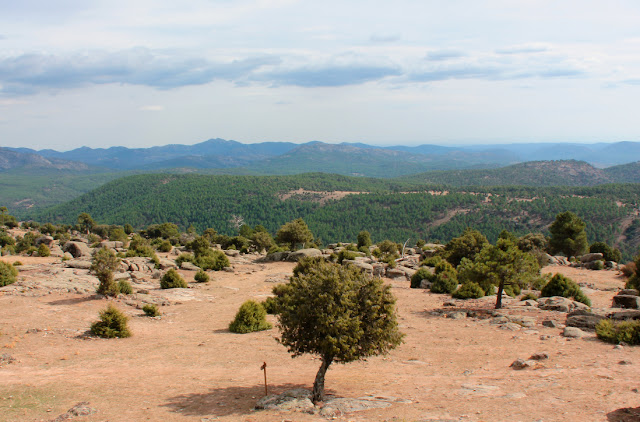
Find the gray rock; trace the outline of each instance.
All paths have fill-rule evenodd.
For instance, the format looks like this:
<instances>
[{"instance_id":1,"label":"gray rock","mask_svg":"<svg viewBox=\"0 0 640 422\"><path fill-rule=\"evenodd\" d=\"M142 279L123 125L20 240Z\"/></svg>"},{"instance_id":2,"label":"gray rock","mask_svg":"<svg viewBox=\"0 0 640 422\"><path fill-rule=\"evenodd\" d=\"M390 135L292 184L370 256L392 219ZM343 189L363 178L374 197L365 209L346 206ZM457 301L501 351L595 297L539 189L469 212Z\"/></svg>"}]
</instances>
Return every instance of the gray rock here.
<instances>
[{"instance_id":1,"label":"gray rock","mask_svg":"<svg viewBox=\"0 0 640 422\"><path fill-rule=\"evenodd\" d=\"M321 409L319 414L324 417L331 418L342 416L348 413L365 410L379 408L385 408L391 406L390 402L383 400L353 399L347 398L337 398L333 399L329 399Z\"/></svg>"},{"instance_id":2,"label":"gray rock","mask_svg":"<svg viewBox=\"0 0 640 422\"><path fill-rule=\"evenodd\" d=\"M178 266L175 261L168 259L164 258L160 258L159 261L159 265L160 269L164 270L172 268L176 269L179 267Z\"/></svg>"},{"instance_id":3,"label":"gray rock","mask_svg":"<svg viewBox=\"0 0 640 422\"><path fill-rule=\"evenodd\" d=\"M615 311L608 314L607 315L608 318L616 320L640 320L640 310L627 310L623 311Z\"/></svg>"},{"instance_id":4,"label":"gray rock","mask_svg":"<svg viewBox=\"0 0 640 422\"><path fill-rule=\"evenodd\" d=\"M640 292L638 290L634 289L623 289L618 292L618 295L623 295L640 296Z\"/></svg>"},{"instance_id":5,"label":"gray rock","mask_svg":"<svg viewBox=\"0 0 640 422\"><path fill-rule=\"evenodd\" d=\"M92 251L86 243L74 241L70 241L65 243L63 250L65 252L69 252L74 258L85 257L89 257L92 255Z\"/></svg>"},{"instance_id":6,"label":"gray rock","mask_svg":"<svg viewBox=\"0 0 640 422\"><path fill-rule=\"evenodd\" d=\"M616 308L635 309L640 309L640 296L628 295L623 295L619 294L613 297L613 302L612 307Z\"/></svg>"},{"instance_id":7,"label":"gray rock","mask_svg":"<svg viewBox=\"0 0 640 422\"><path fill-rule=\"evenodd\" d=\"M192 263L187 261L185 261L181 263L180 268L184 270L191 271L199 271L200 269L201 268Z\"/></svg>"},{"instance_id":8,"label":"gray rock","mask_svg":"<svg viewBox=\"0 0 640 422\"><path fill-rule=\"evenodd\" d=\"M224 250L225 255L229 256L230 257L236 257L240 255L239 251L237 250L231 249L229 250Z\"/></svg>"},{"instance_id":9,"label":"gray rock","mask_svg":"<svg viewBox=\"0 0 640 422\"><path fill-rule=\"evenodd\" d=\"M426 279L422 279L420 283L420 288L425 289L431 289L432 285L432 282Z\"/></svg>"},{"instance_id":10,"label":"gray rock","mask_svg":"<svg viewBox=\"0 0 640 422\"><path fill-rule=\"evenodd\" d=\"M121 241L103 241L100 243L100 247L103 247L111 249L115 249L122 248L124 247L124 243Z\"/></svg>"},{"instance_id":11,"label":"gray rock","mask_svg":"<svg viewBox=\"0 0 640 422\"><path fill-rule=\"evenodd\" d=\"M50 236L42 236L35 240L36 247L37 246L41 245L39 244L44 244L48 247L50 248L53 246L54 242L54 238Z\"/></svg>"},{"instance_id":12,"label":"gray rock","mask_svg":"<svg viewBox=\"0 0 640 422\"><path fill-rule=\"evenodd\" d=\"M290 253L286 252L282 251L284 252L277 252L270 254L269 254L264 257L257 260L257 262L278 262L287 260L288 257Z\"/></svg>"},{"instance_id":13,"label":"gray rock","mask_svg":"<svg viewBox=\"0 0 640 422\"><path fill-rule=\"evenodd\" d=\"M585 312L581 311L571 313L567 316L566 323L566 327L575 327L591 331L595 331L595 326L603 319L606 317L599 315Z\"/></svg>"},{"instance_id":14,"label":"gray rock","mask_svg":"<svg viewBox=\"0 0 640 422\"><path fill-rule=\"evenodd\" d=\"M551 297L546 297L538 299L538 305L540 309L544 310L548 310L568 313L569 312L579 309L588 309L588 306L579 302L567 298L556 296Z\"/></svg>"},{"instance_id":15,"label":"gray rock","mask_svg":"<svg viewBox=\"0 0 640 422\"><path fill-rule=\"evenodd\" d=\"M257 409L284 410L288 411L311 412L315 411L315 407L311 400L312 395L310 391L299 388L298 387L297 389L289 390L281 394L275 395L269 395L262 398L258 401L255 407Z\"/></svg>"},{"instance_id":16,"label":"gray rock","mask_svg":"<svg viewBox=\"0 0 640 422\"><path fill-rule=\"evenodd\" d=\"M521 329L521 326L518 324L510 322L503 324L498 328L505 330L512 331L517 331Z\"/></svg>"},{"instance_id":17,"label":"gray rock","mask_svg":"<svg viewBox=\"0 0 640 422\"><path fill-rule=\"evenodd\" d=\"M549 358L549 357L548 353L542 352L538 353L536 353L531 356L530 356L529 360L539 361L540 360L545 360Z\"/></svg>"},{"instance_id":18,"label":"gray rock","mask_svg":"<svg viewBox=\"0 0 640 422\"><path fill-rule=\"evenodd\" d=\"M386 268L385 264L381 264L379 263L377 264L372 264L373 268L373 273L374 277L383 277L385 273L386 269Z\"/></svg>"},{"instance_id":19,"label":"gray rock","mask_svg":"<svg viewBox=\"0 0 640 422\"><path fill-rule=\"evenodd\" d=\"M515 370L521 370L532 366L532 362L525 360L521 359L517 359L509 366Z\"/></svg>"},{"instance_id":20,"label":"gray rock","mask_svg":"<svg viewBox=\"0 0 640 422\"><path fill-rule=\"evenodd\" d=\"M455 312L448 314L448 317L455 320L463 319L467 318L467 313L465 312Z\"/></svg>"},{"instance_id":21,"label":"gray rock","mask_svg":"<svg viewBox=\"0 0 640 422\"><path fill-rule=\"evenodd\" d=\"M71 260L65 261L65 266L69 268L72 268L89 270L91 266L91 261L78 259L73 259L75 260Z\"/></svg>"},{"instance_id":22,"label":"gray rock","mask_svg":"<svg viewBox=\"0 0 640 422\"><path fill-rule=\"evenodd\" d=\"M604 258L602 253L587 253L589 254L585 254L580 257L580 262L585 263L587 263L599 260L603 260L603 258Z\"/></svg>"},{"instance_id":23,"label":"gray rock","mask_svg":"<svg viewBox=\"0 0 640 422\"><path fill-rule=\"evenodd\" d=\"M399 268L392 268L388 267L386 271L386 277L393 279L399 278L403 278L406 279L407 277L405 271Z\"/></svg>"},{"instance_id":24,"label":"gray rock","mask_svg":"<svg viewBox=\"0 0 640 422\"><path fill-rule=\"evenodd\" d=\"M576 327L565 327L563 334L564 337L573 338L580 338L584 336L585 334L582 330Z\"/></svg>"},{"instance_id":25,"label":"gray rock","mask_svg":"<svg viewBox=\"0 0 640 422\"><path fill-rule=\"evenodd\" d=\"M544 327L553 328L557 328L558 326L558 324L553 320L546 320L542 322L542 324Z\"/></svg>"},{"instance_id":26,"label":"gray rock","mask_svg":"<svg viewBox=\"0 0 640 422\"><path fill-rule=\"evenodd\" d=\"M290 253L286 259L287 261L292 262L297 262L304 258L311 257L321 257L322 253L319 249L313 248L309 248L307 249L303 249Z\"/></svg>"},{"instance_id":27,"label":"gray rock","mask_svg":"<svg viewBox=\"0 0 640 422\"><path fill-rule=\"evenodd\" d=\"M355 260L343 260L343 265L352 265L358 268L362 271L369 275L373 276L373 271L374 269L372 265L361 261Z\"/></svg>"}]
</instances>

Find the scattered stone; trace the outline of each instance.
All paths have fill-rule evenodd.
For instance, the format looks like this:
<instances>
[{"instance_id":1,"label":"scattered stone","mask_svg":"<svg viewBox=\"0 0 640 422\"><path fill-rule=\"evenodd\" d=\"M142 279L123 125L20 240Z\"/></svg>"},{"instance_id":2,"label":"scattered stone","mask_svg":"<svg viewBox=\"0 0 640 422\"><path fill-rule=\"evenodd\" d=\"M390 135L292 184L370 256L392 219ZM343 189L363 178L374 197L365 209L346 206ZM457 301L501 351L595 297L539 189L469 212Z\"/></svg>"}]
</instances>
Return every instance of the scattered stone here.
<instances>
[{"instance_id":1,"label":"scattered stone","mask_svg":"<svg viewBox=\"0 0 640 422\"><path fill-rule=\"evenodd\" d=\"M623 311L614 311L608 314L607 313L607 318L609 318L615 320L640 320L640 310L625 310Z\"/></svg>"},{"instance_id":2,"label":"scattered stone","mask_svg":"<svg viewBox=\"0 0 640 422\"><path fill-rule=\"evenodd\" d=\"M556 328L558 327L558 324L553 320L546 320L542 322L543 327Z\"/></svg>"},{"instance_id":3,"label":"scattered stone","mask_svg":"<svg viewBox=\"0 0 640 422\"><path fill-rule=\"evenodd\" d=\"M496 386L477 384L462 384L461 388L458 392L459 395L489 396L494 396L498 394L500 389Z\"/></svg>"},{"instance_id":4,"label":"scattered stone","mask_svg":"<svg viewBox=\"0 0 640 422\"><path fill-rule=\"evenodd\" d=\"M274 252L276 253L269 254L264 257L257 260L256 262L260 262L264 263L273 262L286 261L290 253L288 252Z\"/></svg>"},{"instance_id":5,"label":"scattered stone","mask_svg":"<svg viewBox=\"0 0 640 422\"><path fill-rule=\"evenodd\" d=\"M545 360L549 358L549 356L548 354L544 352L539 352L541 353L534 353L531 357L530 355L529 360L539 361L540 360Z\"/></svg>"},{"instance_id":6,"label":"scattered stone","mask_svg":"<svg viewBox=\"0 0 640 422\"><path fill-rule=\"evenodd\" d=\"M532 366L532 363L529 361L521 359L517 359L509 366L515 370L521 370Z\"/></svg>"},{"instance_id":7,"label":"scattered stone","mask_svg":"<svg viewBox=\"0 0 640 422\"><path fill-rule=\"evenodd\" d=\"M400 268L392 268L388 267L386 271L386 275L387 277L392 279L401 278L406 279L407 277L405 271Z\"/></svg>"},{"instance_id":8,"label":"scattered stone","mask_svg":"<svg viewBox=\"0 0 640 422\"><path fill-rule=\"evenodd\" d=\"M63 414L50 421L53 422L60 422L70 420L76 417L81 416L88 416L97 413L97 410L89 406L90 402L80 402Z\"/></svg>"},{"instance_id":9,"label":"scattered stone","mask_svg":"<svg viewBox=\"0 0 640 422\"><path fill-rule=\"evenodd\" d=\"M563 336L569 338L581 338L586 335L585 334L582 330L576 327L565 327L564 331L563 332Z\"/></svg>"},{"instance_id":10,"label":"scattered stone","mask_svg":"<svg viewBox=\"0 0 640 422\"><path fill-rule=\"evenodd\" d=\"M167 270L171 268L177 269L179 267L178 266L174 260L164 258L160 258L158 264L160 269L165 270Z\"/></svg>"},{"instance_id":11,"label":"scattered stone","mask_svg":"<svg viewBox=\"0 0 640 422\"><path fill-rule=\"evenodd\" d=\"M230 257L237 257L240 255L239 251L234 249L229 249L231 250L224 250L225 255L226 255Z\"/></svg>"}]
</instances>

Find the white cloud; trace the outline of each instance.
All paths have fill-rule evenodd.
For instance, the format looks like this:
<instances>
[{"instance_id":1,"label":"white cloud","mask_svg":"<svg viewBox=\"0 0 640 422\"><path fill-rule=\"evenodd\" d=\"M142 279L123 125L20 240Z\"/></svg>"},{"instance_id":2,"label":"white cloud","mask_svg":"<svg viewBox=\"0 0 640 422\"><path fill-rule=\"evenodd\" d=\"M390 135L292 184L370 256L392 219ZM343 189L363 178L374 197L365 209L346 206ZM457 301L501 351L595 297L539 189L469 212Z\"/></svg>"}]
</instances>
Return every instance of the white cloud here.
<instances>
[{"instance_id":1,"label":"white cloud","mask_svg":"<svg viewBox=\"0 0 640 422\"><path fill-rule=\"evenodd\" d=\"M164 111L164 106L160 105L146 105L148 106L143 106L138 110L145 111Z\"/></svg>"}]
</instances>

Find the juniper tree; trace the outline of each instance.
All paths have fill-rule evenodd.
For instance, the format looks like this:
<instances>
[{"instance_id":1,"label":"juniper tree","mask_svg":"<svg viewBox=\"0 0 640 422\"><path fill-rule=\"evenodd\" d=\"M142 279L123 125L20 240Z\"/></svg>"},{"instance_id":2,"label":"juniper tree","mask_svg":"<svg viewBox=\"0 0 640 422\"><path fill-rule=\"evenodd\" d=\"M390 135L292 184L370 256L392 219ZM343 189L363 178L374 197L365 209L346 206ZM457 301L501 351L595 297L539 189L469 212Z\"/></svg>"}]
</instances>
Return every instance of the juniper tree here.
<instances>
[{"instance_id":1,"label":"juniper tree","mask_svg":"<svg viewBox=\"0 0 640 422\"><path fill-rule=\"evenodd\" d=\"M320 356L322 362L314 381L312 400L318 402L323 400L326 371L333 362L344 363L365 359L371 356L386 353L400 344L403 336L399 331L395 313L395 299L388 285L384 285L380 278L371 278L352 266L345 266L316 260L306 265L303 271L295 271L288 284L278 286L274 289L279 327L281 331L279 342L287 347L289 352L295 357L308 353Z\"/></svg>"}]
</instances>

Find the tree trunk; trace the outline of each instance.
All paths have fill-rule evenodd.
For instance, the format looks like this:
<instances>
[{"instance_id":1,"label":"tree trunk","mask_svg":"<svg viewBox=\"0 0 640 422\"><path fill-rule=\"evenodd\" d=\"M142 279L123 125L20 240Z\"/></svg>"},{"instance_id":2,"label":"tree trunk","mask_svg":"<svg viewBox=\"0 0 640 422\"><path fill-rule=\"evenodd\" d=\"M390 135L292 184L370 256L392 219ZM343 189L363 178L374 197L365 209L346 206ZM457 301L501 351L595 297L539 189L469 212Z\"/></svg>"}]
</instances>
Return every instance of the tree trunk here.
<instances>
[{"instance_id":1,"label":"tree trunk","mask_svg":"<svg viewBox=\"0 0 640 422\"><path fill-rule=\"evenodd\" d=\"M504 288L504 281L501 281L499 284L497 295L497 299L495 307L495 309L501 309L502 305L502 295Z\"/></svg>"},{"instance_id":2,"label":"tree trunk","mask_svg":"<svg viewBox=\"0 0 640 422\"><path fill-rule=\"evenodd\" d=\"M332 362L333 357L322 356L322 363L317 373L314 383L313 388L312 400L313 404L324 401L324 388L325 374Z\"/></svg>"}]
</instances>

